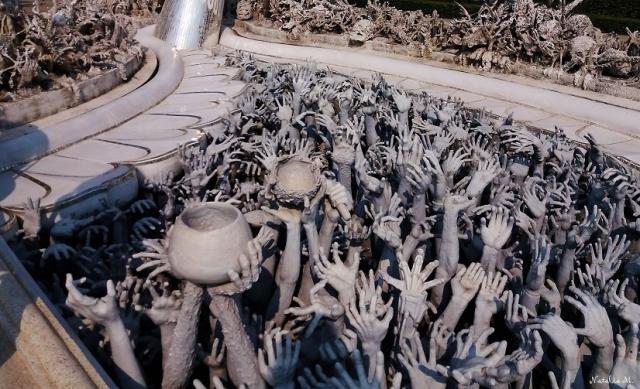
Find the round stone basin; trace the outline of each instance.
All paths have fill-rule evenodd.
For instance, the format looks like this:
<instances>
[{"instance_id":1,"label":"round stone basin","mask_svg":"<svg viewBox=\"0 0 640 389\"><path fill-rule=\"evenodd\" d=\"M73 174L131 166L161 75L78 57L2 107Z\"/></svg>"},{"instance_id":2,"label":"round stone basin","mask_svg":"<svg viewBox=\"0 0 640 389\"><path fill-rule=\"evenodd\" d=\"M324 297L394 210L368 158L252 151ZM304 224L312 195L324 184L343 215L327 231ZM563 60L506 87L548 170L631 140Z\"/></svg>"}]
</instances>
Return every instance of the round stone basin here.
<instances>
[{"instance_id":1,"label":"round stone basin","mask_svg":"<svg viewBox=\"0 0 640 389\"><path fill-rule=\"evenodd\" d=\"M178 217L169 237L169 261L172 273L179 278L187 280L197 284L212 285L218 285L229 281L227 274L229 270L240 271L237 259L244 251L248 242L252 239L250 228L243 215L234 207L225 203L211 202L188 208Z\"/></svg>"}]
</instances>

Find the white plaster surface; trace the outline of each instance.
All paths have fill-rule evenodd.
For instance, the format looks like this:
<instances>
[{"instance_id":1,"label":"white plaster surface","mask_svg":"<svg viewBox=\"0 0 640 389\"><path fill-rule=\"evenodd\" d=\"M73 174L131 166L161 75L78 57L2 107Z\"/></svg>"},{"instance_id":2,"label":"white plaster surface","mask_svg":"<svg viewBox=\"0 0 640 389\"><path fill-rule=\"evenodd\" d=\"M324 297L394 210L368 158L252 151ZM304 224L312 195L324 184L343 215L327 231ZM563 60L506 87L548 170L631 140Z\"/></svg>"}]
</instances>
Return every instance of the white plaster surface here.
<instances>
[{"instance_id":1,"label":"white plaster surface","mask_svg":"<svg viewBox=\"0 0 640 389\"><path fill-rule=\"evenodd\" d=\"M51 120L57 128L74 135L76 140L65 145L51 142L49 129L45 127L23 134L36 144L30 145L46 154L32 162L27 162L31 156L26 151L23 155L24 163L18 163L12 168L0 173L0 185L4 188L0 194L0 206L18 210L27 197L42 198L43 207L59 207L76 198L96 192L90 205L99 206L99 201L116 202L121 200L125 201L137 187L136 166L144 166L137 174L151 174L178 164L162 162L155 169L153 162L158 158L174 158L179 145L192 141L202 135L206 126L227 115L234 108L231 100L241 94L245 87L244 83L234 80L239 69L224 67L224 58L212 56L210 51L200 49L176 52L184 76L171 95L149 109L126 122L109 130L94 134L91 128L65 127L65 121ZM12 159L20 161L20 155L13 154ZM18 136L10 141L25 142ZM55 144L56 149L51 149L51 143ZM116 182L116 190L110 189ZM3 145L0 139L0 152Z\"/></svg>"}]
</instances>

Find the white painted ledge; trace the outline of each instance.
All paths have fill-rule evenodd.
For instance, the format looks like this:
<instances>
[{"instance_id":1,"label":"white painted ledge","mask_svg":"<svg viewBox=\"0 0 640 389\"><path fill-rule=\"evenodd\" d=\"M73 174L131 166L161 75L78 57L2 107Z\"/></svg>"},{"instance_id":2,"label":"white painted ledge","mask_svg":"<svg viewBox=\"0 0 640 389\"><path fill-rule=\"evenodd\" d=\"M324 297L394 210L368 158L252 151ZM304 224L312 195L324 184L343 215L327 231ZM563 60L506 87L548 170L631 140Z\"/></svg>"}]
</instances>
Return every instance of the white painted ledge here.
<instances>
[{"instance_id":1,"label":"white painted ledge","mask_svg":"<svg viewBox=\"0 0 640 389\"><path fill-rule=\"evenodd\" d=\"M148 110L163 100L175 90L183 79L184 67L179 53L168 44L152 36L154 26L150 26L140 30L136 37L142 45L154 51L159 63L158 71L150 81L128 94L91 111L68 120L38 131L34 131L24 136L17 137L0 143L0 171L4 171L15 166L38 159L83 140L115 127Z\"/></svg>"},{"instance_id":2,"label":"white painted ledge","mask_svg":"<svg viewBox=\"0 0 640 389\"><path fill-rule=\"evenodd\" d=\"M310 59L323 64L373 71L470 92L547 112L551 115L556 115L570 118L608 128L632 136L640 136L640 111L563 93L548 89L439 67L345 49L332 49L268 42L242 37L229 28L225 28L221 35L220 44L226 47L255 53L276 58L286 58L299 61Z\"/></svg>"}]
</instances>

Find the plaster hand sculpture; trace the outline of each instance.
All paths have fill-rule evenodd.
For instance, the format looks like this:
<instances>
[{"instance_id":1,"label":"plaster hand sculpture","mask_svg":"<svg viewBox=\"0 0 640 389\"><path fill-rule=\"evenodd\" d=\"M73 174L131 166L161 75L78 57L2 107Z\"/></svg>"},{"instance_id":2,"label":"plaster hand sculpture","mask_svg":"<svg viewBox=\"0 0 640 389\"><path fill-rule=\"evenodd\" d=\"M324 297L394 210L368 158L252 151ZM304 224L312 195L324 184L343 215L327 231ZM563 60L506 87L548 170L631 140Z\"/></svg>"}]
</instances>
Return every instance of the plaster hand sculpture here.
<instances>
[{"instance_id":1,"label":"plaster hand sculpture","mask_svg":"<svg viewBox=\"0 0 640 389\"><path fill-rule=\"evenodd\" d=\"M61 313L120 386L182 388L192 382L209 387L398 388L493 387L497 388L582 387L595 377L640 379L636 361L640 315L637 217L640 185L633 173L608 155L590 136L586 147L572 145L560 132L533 135L510 120L495 124L484 114L467 111L459 100L412 93L388 85L380 75L368 81L335 74L313 65L268 65L244 53L228 53L227 63L238 66L253 89L238 104L238 115L228 118L218 134L180 149L183 173L152 179L133 203L83 217L62 219L49 231L40 224L37 201L27 203L22 227L27 235L40 237L31 244L11 242L27 268L56 305L67 301L72 311L94 323L83 322L66 310ZM327 7L353 9L346 3L319 2ZM67 272L84 281L82 288L70 278L62 285ZM531 2L532 10L547 10Z\"/></svg>"}]
</instances>

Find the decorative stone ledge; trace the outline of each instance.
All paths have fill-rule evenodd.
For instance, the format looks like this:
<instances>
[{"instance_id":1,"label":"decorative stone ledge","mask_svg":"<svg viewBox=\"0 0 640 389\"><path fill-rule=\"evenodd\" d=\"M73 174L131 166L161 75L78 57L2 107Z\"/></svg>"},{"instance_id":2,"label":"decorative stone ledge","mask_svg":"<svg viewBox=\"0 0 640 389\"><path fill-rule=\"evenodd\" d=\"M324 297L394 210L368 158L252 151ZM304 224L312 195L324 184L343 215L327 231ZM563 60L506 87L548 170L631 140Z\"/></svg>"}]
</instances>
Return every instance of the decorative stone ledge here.
<instances>
[{"instance_id":1,"label":"decorative stone ledge","mask_svg":"<svg viewBox=\"0 0 640 389\"><path fill-rule=\"evenodd\" d=\"M483 75L500 77L500 75L512 76L516 75L578 89L636 101L640 101L640 88L626 86L614 79L598 80L583 75L566 73L554 69L531 65L523 62L513 63L508 72L480 71L468 66L461 65L458 56L451 53L434 51L428 52L417 47L389 43L376 39L360 44L353 44L345 34L319 34L307 33L300 36L296 36L272 27L261 25L253 21L247 21L235 20L233 29L241 35L250 38L259 39L275 43L281 43L315 47L361 49L375 51L377 55L392 55L409 57L415 60L423 60L440 62L443 67L453 67L465 72L476 72Z\"/></svg>"},{"instance_id":2,"label":"decorative stone ledge","mask_svg":"<svg viewBox=\"0 0 640 389\"><path fill-rule=\"evenodd\" d=\"M640 123L640 106L638 102L611 97L604 100L597 100L594 93L582 91L584 95L566 93L566 87L549 88L547 83L520 83L522 77L495 77L485 74L479 74L459 69L454 69L421 62L405 57L389 57L375 52L350 48L331 48L275 43L255 38L249 38L238 35L233 29L225 29L222 34L221 44L229 48L243 50L272 58L296 60L301 61L312 59L323 64L376 72L401 78L474 93L483 98L492 98L507 102L515 106L528 107L554 115L575 119L586 123L598 125L631 136L638 136L638 123Z\"/></svg>"},{"instance_id":3,"label":"decorative stone ledge","mask_svg":"<svg viewBox=\"0 0 640 389\"><path fill-rule=\"evenodd\" d=\"M115 68L89 79L79 82L74 86L51 91L43 92L25 99L14 102L0 104L0 131L19 126L57 113L66 109L71 108L95 98L111 90L125 81L129 80L140 68L144 62L142 57L134 56L124 62L121 69Z\"/></svg>"},{"instance_id":4,"label":"decorative stone ledge","mask_svg":"<svg viewBox=\"0 0 640 389\"><path fill-rule=\"evenodd\" d=\"M0 388L116 388L115 385L71 330L38 286L29 275L4 240L0 237Z\"/></svg>"},{"instance_id":5,"label":"decorative stone ledge","mask_svg":"<svg viewBox=\"0 0 640 389\"><path fill-rule=\"evenodd\" d=\"M65 122L55 124L46 129L43 133L36 131L29 134L5 141L0 144L0 171L5 171L18 165L38 159L83 140L109 130L125 122L156 105L163 100L177 88L183 77L183 65L178 52L162 41L152 36L154 26L150 26L139 31L136 37L142 45L154 51L158 59L159 65L158 70L154 77L144 85L123 97L106 104L82 115L77 116Z\"/></svg>"}]
</instances>

